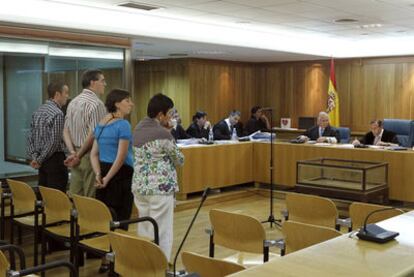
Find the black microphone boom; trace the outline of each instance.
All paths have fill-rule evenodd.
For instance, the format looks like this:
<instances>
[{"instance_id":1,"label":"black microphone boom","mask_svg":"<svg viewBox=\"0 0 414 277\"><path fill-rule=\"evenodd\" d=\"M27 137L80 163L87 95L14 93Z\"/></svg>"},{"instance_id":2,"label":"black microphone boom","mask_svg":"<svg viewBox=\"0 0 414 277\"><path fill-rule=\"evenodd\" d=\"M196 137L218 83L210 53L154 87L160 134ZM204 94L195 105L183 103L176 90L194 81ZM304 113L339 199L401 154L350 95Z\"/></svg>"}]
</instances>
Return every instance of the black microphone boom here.
<instances>
[{"instance_id":1,"label":"black microphone boom","mask_svg":"<svg viewBox=\"0 0 414 277\"><path fill-rule=\"evenodd\" d=\"M357 234L357 237L362 240L373 241L373 242L382 243L388 242L398 236L399 234L398 232L388 231L382 228L375 224L367 224L368 220L373 214L389 210L393 210L397 208L389 207L389 208L385 208L373 211L368 214L365 219L364 222L363 228L361 228Z\"/></svg>"},{"instance_id":2,"label":"black microphone boom","mask_svg":"<svg viewBox=\"0 0 414 277\"><path fill-rule=\"evenodd\" d=\"M192 221L191 221L189 226L182 241L181 242L174 259L173 268L173 276L175 277L176 275L176 267L177 259L187 237L200 210L210 191L210 189L208 186L204 191L200 203L196 212L193 217Z\"/></svg>"}]
</instances>

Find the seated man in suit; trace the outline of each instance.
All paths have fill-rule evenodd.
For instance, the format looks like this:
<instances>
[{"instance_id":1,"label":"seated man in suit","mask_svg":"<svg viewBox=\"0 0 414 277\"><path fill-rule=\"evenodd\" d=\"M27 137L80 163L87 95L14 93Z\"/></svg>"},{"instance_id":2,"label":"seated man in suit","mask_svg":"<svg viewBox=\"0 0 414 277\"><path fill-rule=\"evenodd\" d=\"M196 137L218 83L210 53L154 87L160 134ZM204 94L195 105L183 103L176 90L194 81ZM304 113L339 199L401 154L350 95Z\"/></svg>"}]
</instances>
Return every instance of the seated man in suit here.
<instances>
[{"instance_id":1,"label":"seated man in suit","mask_svg":"<svg viewBox=\"0 0 414 277\"><path fill-rule=\"evenodd\" d=\"M336 143L340 141L340 136L339 131L329 125L329 115L325 112L320 112L318 116L318 125L311 128L307 130L304 134L305 135L300 136L300 139L305 141L312 140L316 140L316 142L320 143L325 142L332 143Z\"/></svg>"},{"instance_id":2,"label":"seated man in suit","mask_svg":"<svg viewBox=\"0 0 414 277\"><path fill-rule=\"evenodd\" d=\"M271 129L270 124L268 119L264 113L263 112L261 107L260 106L256 106L251 109L251 117L247 122L245 128L245 135L249 135L257 131L267 131Z\"/></svg>"},{"instance_id":3,"label":"seated man in suit","mask_svg":"<svg viewBox=\"0 0 414 277\"><path fill-rule=\"evenodd\" d=\"M188 128L186 131L188 136L190 137L197 138L203 138L208 139L209 134L211 126L210 122L208 121L207 120L207 113L206 113L202 111L198 111L194 114L193 118L193 122Z\"/></svg>"},{"instance_id":4,"label":"seated man in suit","mask_svg":"<svg viewBox=\"0 0 414 277\"><path fill-rule=\"evenodd\" d=\"M383 129L383 121L381 120L372 120L370 123L370 132L366 133L362 139L361 141L357 140L357 139L352 142L355 145L364 144L368 145L387 146L394 145L398 145L398 139L395 133L387 130Z\"/></svg>"},{"instance_id":5,"label":"seated man in suit","mask_svg":"<svg viewBox=\"0 0 414 277\"><path fill-rule=\"evenodd\" d=\"M213 127L214 137L215 140L230 140L232 136L233 132L234 128L235 129L238 136L242 135L242 130L239 129L242 128L237 126L242 126L239 123L241 112L236 110L233 110L229 115L229 117L220 121Z\"/></svg>"},{"instance_id":6,"label":"seated man in suit","mask_svg":"<svg viewBox=\"0 0 414 277\"><path fill-rule=\"evenodd\" d=\"M177 109L173 108L171 119L171 123L172 127L171 132L172 135L176 141L179 139L186 139L190 138L187 134L184 129L181 125L181 119Z\"/></svg>"}]
</instances>

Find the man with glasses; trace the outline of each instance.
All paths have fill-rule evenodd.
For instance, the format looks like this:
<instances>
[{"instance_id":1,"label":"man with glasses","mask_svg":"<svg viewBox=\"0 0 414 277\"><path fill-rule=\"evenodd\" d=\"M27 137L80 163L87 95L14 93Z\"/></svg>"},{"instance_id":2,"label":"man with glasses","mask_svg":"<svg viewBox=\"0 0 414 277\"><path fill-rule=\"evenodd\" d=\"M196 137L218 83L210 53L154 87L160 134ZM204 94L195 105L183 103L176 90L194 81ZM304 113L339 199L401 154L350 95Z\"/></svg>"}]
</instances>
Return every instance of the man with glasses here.
<instances>
[{"instance_id":1,"label":"man with glasses","mask_svg":"<svg viewBox=\"0 0 414 277\"><path fill-rule=\"evenodd\" d=\"M96 69L84 72L82 79L82 83L83 91L71 101L67 109L64 132L64 140L70 154L65 161L65 165L71 168L70 193L91 197L95 197L95 175L91 166L89 154L94 139L93 132L96 126L103 118L106 114L106 109L104 103L98 98L104 94L106 83L102 71Z\"/></svg>"}]
</instances>

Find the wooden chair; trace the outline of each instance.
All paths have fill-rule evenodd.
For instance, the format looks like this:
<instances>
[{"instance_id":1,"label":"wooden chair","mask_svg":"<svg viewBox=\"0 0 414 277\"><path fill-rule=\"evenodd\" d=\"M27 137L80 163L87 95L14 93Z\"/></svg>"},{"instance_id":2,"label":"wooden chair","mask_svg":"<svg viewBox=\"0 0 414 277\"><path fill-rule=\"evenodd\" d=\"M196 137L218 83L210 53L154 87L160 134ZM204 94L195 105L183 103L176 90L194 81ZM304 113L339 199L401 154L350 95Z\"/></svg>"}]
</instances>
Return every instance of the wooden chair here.
<instances>
[{"instance_id":1,"label":"wooden chair","mask_svg":"<svg viewBox=\"0 0 414 277\"><path fill-rule=\"evenodd\" d=\"M286 203L288 214L288 220L327 227L332 228L339 229L338 211L334 203L330 199L317 196L304 194L294 193L287 193L286 196Z\"/></svg>"},{"instance_id":2,"label":"wooden chair","mask_svg":"<svg viewBox=\"0 0 414 277\"><path fill-rule=\"evenodd\" d=\"M10 240L12 245L14 242L14 225L17 225L19 228L19 243L21 243L21 234L20 229L21 227L30 229L34 231L34 265L38 265L38 245L39 223L39 218L38 216L41 212L41 207L40 203L37 199L34 191L31 186L23 182L10 179L6 179L12 195L11 203L10 216L11 220L10 233Z\"/></svg>"},{"instance_id":3,"label":"wooden chair","mask_svg":"<svg viewBox=\"0 0 414 277\"><path fill-rule=\"evenodd\" d=\"M197 273L201 277L223 277L243 270L246 268L243 266L238 264L204 256L194 253L184 251L181 256L183 263L185 267L187 272L192 273Z\"/></svg>"},{"instance_id":4,"label":"wooden chair","mask_svg":"<svg viewBox=\"0 0 414 277\"><path fill-rule=\"evenodd\" d=\"M325 227L302 223L290 220L285 222L282 226L282 232L284 236L285 248L284 252L287 254L291 253L310 246L336 237L342 235L340 232L332 228Z\"/></svg>"},{"instance_id":5,"label":"wooden chair","mask_svg":"<svg viewBox=\"0 0 414 277\"><path fill-rule=\"evenodd\" d=\"M47 236L64 243L69 243L71 247L70 261L74 264L74 231L75 233L73 217L71 218L73 206L69 198L66 194L59 190L42 186L40 186L39 190L42 197L42 203L44 211L42 217L42 252L41 259L42 265L45 261L46 249L46 236ZM89 234L94 233L81 228L78 236L83 237ZM53 222L52 224L46 224L46 221Z\"/></svg>"},{"instance_id":6,"label":"wooden chair","mask_svg":"<svg viewBox=\"0 0 414 277\"><path fill-rule=\"evenodd\" d=\"M93 198L76 195L73 195L73 201L76 209L75 238L74 242L75 260L75 265L78 269L78 261L83 262L83 251L90 252L101 257L105 257L106 254L110 252L110 246L108 234L111 231L110 226L113 220L112 216L107 206L102 202ZM81 230L86 233L95 234L90 237L80 237Z\"/></svg>"},{"instance_id":7,"label":"wooden chair","mask_svg":"<svg viewBox=\"0 0 414 277\"><path fill-rule=\"evenodd\" d=\"M25 257L23 251L18 247L14 245L4 245L0 247L0 276L29 276L35 277L39 275L33 275L33 273L37 273L47 271L47 270L62 267L66 267L69 271L71 277L78 277L75 267L70 263L66 261L55 261L30 268L26 268ZM16 264L14 260L9 263L9 262L3 252L4 251L9 251L9 256L14 259L16 253L18 254L20 262L20 270L16 270L16 268L10 264Z\"/></svg>"},{"instance_id":8,"label":"wooden chair","mask_svg":"<svg viewBox=\"0 0 414 277\"><path fill-rule=\"evenodd\" d=\"M373 204L363 203L357 202L353 202L349 208L349 214L351 221L352 229L354 230L358 229L363 225L366 218L370 213L380 209L391 208L391 207ZM373 214L369 219L367 223L375 223L404 213L404 211L397 209L392 209L384 211Z\"/></svg>"},{"instance_id":9,"label":"wooden chair","mask_svg":"<svg viewBox=\"0 0 414 277\"><path fill-rule=\"evenodd\" d=\"M114 253L115 272L126 277L165 277L168 266L168 262L162 250L155 244L147 240L129 234L116 232L109 232L109 239Z\"/></svg>"},{"instance_id":10,"label":"wooden chair","mask_svg":"<svg viewBox=\"0 0 414 277\"><path fill-rule=\"evenodd\" d=\"M225 259L225 260L238 263L244 266L250 266L260 264L269 260L269 247L276 245L276 241L266 239L266 234L262 224L256 219L250 216L225 211L216 209L212 209L209 214L212 227L210 234L210 241L209 256L213 258L215 244L241 252L235 257L230 257ZM249 255L246 253L255 253L255 255Z\"/></svg>"}]
</instances>

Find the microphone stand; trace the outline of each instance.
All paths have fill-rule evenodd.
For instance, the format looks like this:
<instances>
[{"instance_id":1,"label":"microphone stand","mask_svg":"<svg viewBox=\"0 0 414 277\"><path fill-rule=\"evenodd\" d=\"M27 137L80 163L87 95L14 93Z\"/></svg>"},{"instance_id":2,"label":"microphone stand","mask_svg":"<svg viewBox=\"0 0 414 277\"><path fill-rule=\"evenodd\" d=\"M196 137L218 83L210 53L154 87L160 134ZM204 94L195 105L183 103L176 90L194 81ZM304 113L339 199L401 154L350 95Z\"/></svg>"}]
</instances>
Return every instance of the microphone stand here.
<instances>
[{"instance_id":1,"label":"microphone stand","mask_svg":"<svg viewBox=\"0 0 414 277\"><path fill-rule=\"evenodd\" d=\"M274 202L273 195L274 190L273 177L274 164L273 157L273 132L272 128L273 124L272 120L273 118L273 111L272 107L267 109L270 113L270 139L269 146L270 162L269 166L270 170L270 190L269 194L270 200L270 211L268 219L264 221L261 222L264 223L270 223L270 227L272 228L274 224L280 228L281 226L281 220L279 220L275 219L273 211Z\"/></svg>"},{"instance_id":2,"label":"microphone stand","mask_svg":"<svg viewBox=\"0 0 414 277\"><path fill-rule=\"evenodd\" d=\"M210 192L210 188L208 187L204 190L201 201L196 212L193 217L192 221L191 221L189 226L183 239L177 251L176 255L174 259L173 268L173 276L176 277L176 267L177 259L186 239L199 212L203 204L206 199L209 192Z\"/></svg>"}]
</instances>

